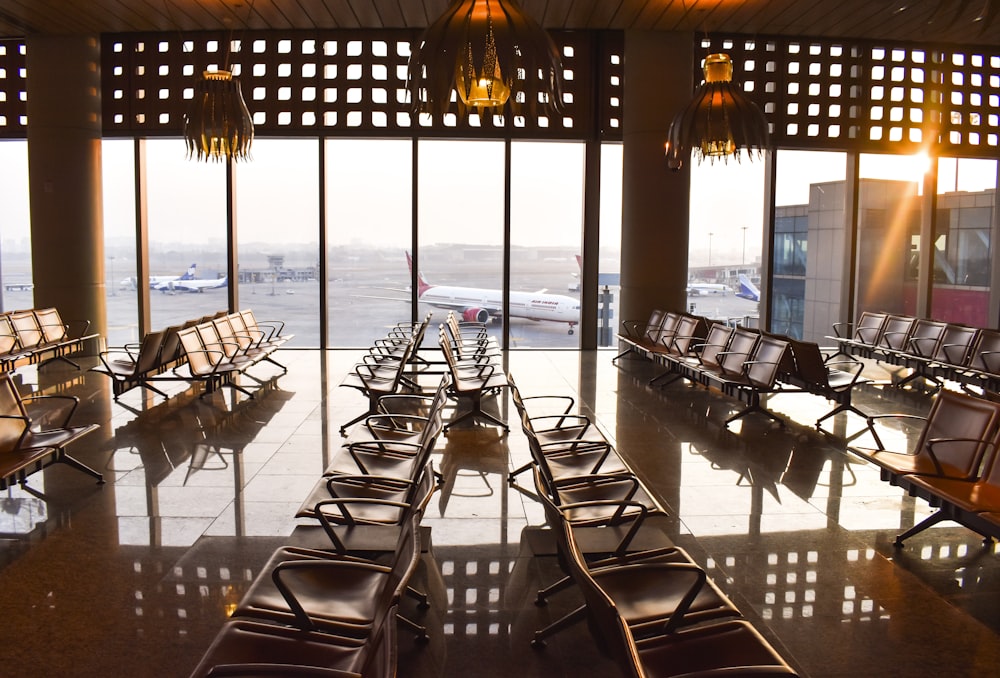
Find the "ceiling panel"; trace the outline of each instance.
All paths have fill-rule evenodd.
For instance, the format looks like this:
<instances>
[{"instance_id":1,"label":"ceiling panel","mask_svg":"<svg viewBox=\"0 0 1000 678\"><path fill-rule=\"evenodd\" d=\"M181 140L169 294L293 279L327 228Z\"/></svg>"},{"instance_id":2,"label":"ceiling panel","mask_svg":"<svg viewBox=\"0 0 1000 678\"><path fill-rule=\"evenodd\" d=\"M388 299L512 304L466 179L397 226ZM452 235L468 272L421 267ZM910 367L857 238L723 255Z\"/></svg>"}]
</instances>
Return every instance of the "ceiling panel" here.
<instances>
[{"instance_id":1,"label":"ceiling panel","mask_svg":"<svg viewBox=\"0 0 1000 678\"><path fill-rule=\"evenodd\" d=\"M1000 46L1000 0L957 1L953 0L764 0L521 0L524 9L547 27L561 29L625 29L791 35L925 41L930 37L940 42ZM247 27L251 29L422 28L444 11L450 0L4 0L0 6L0 37L19 37L29 34L53 34L179 30L222 30ZM990 16L990 21L976 19Z\"/></svg>"}]
</instances>

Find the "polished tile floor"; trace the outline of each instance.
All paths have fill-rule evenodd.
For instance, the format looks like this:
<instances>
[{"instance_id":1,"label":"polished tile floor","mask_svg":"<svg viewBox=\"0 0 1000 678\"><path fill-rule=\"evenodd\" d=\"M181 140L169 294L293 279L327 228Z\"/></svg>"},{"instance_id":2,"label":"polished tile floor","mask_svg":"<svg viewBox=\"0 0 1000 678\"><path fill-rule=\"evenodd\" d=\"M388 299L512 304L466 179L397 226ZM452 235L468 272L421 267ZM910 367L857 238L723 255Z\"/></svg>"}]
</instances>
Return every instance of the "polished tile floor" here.
<instances>
[{"instance_id":1,"label":"polished tile floor","mask_svg":"<svg viewBox=\"0 0 1000 678\"><path fill-rule=\"evenodd\" d=\"M103 427L72 452L105 474L108 483L100 487L80 472L61 465L29 479L38 496L18 488L4 490L0 518L0 613L4 676L186 676L271 551L292 539L295 511L340 443L339 426L365 407L360 395L337 385L359 353L284 350L280 356L290 369L253 400L234 403L229 393L202 399L175 383L169 402L132 392L113 404L106 377L56 365L19 374L25 388L80 396L79 421L99 421ZM508 365L524 395L571 394L595 420L669 513L668 535L694 555L743 612L804 676L997 676L1000 662L1000 551L961 527L945 523L893 548L893 536L929 513L927 506L880 481L878 472L844 451L844 441L819 435L809 424L830 405L809 395L787 394L772 398L771 407L793 420L784 430L755 415L724 430L720 424L734 409L734 402L678 382L657 390L646 385L656 370L641 359L626 359L615 367L612 352L512 352ZM544 609L532 605L534 590L560 576L543 518L524 473L524 488L505 483L505 472L527 460L526 442L518 429L503 437L494 426L458 427L439 442L434 462L446 480L424 519L432 538L417 577L432 597L430 611L404 610L427 625L432 641L422 646L400 631L400 676L616 676L584 623L551 638L545 650L532 650L531 632L579 604L576 591L562 592ZM925 411L929 396L869 389L856 400L869 411ZM914 437L912 429L885 430L888 444L904 445ZM848 437L862 426L854 416L834 423ZM510 418L512 408L504 397L491 405Z\"/></svg>"}]
</instances>

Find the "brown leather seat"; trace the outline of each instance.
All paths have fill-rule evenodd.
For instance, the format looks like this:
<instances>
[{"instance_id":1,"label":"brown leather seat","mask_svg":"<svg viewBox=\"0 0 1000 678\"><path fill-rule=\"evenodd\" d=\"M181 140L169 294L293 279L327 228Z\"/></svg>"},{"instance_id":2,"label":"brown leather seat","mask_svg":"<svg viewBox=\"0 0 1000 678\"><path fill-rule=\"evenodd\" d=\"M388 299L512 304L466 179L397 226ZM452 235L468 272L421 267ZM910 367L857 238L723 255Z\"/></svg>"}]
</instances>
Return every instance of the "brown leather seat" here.
<instances>
[{"instance_id":1,"label":"brown leather seat","mask_svg":"<svg viewBox=\"0 0 1000 678\"><path fill-rule=\"evenodd\" d=\"M816 420L816 428L821 430L822 422L842 412L852 412L867 419L867 414L852 404L852 393L855 386L866 381L861 375L865 365L860 361L839 351L830 355L824 355L817 343L787 338L794 361L794 369L789 379L798 386L809 392L833 400L836 406Z\"/></svg>"},{"instance_id":2,"label":"brown leather seat","mask_svg":"<svg viewBox=\"0 0 1000 678\"><path fill-rule=\"evenodd\" d=\"M421 511L413 511L403 525L390 563L386 566L373 561L330 552L289 546L277 549L235 609L234 616L266 620L307 630L317 630L337 635L366 639L376 627L382 611L397 605L420 558L419 524ZM424 637L425 632L423 628L411 623L411 627Z\"/></svg>"},{"instance_id":3,"label":"brown leather seat","mask_svg":"<svg viewBox=\"0 0 1000 678\"><path fill-rule=\"evenodd\" d=\"M23 483L29 470L37 470L55 463L64 463L97 479L99 485L104 482L103 475L68 454L65 448L101 427L97 424L70 425L79 400L75 397L66 395L35 395L22 398L9 373L5 373L0 379L0 417L11 435L17 434L17 442L5 453L20 456L22 463L29 458L35 468L29 469L29 464L21 463L21 468L17 469L18 479ZM37 417L34 423L26 408L26 403L33 401L47 405L59 402L64 405L60 410L56 422L49 416ZM41 456L32 451L44 450L52 453ZM37 421L43 422L40 426Z\"/></svg>"},{"instance_id":4,"label":"brown leather seat","mask_svg":"<svg viewBox=\"0 0 1000 678\"><path fill-rule=\"evenodd\" d=\"M571 580L578 583L581 577L592 577L615 603L616 607L634 633L642 635L722 617L739 616L739 611L707 577L705 572L682 550L675 547L617 555L588 563L577 544L573 524L568 517L575 513L572 505L557 507L546 493L536 470L536 486L548 520L553 529ZM532 643L537 647L544 644L544 639L584 619L588 612L585 604L535 633ZM558 582L539 593L539 602L563 585ZM605 510L614 504L601 502ZM607 522L614 520L610 513Z\"/></svg>"},{"instance_id":5,"label":"brown leather seat","mask_svg":"<svg viewBox=\"0 0 1000 678\"><path fill-rule=\"evenodd\" d=\"M619 574L613 567L593 573L585 566L575 542L572 528L564 522L563 530L569 549L569 565L584 597L594 634L599 637L625 675L637 678L666 678L672 676L746 675L761 676L796 676L787 663L748 622L742 620L710 621L694 626L684 626L684 618L694 611L697 599L694 588L683 596L676 612L657 624L651 622L639 628L649 635L637 641L634 627L627 614L630 604L622 605L620 599L625 588L633 589L626 595L644 600L645 605L653 605L662 591L664 608L671 595L669 590L678 585L669 581L678 576L676 567L668 562L626 566L633 577L611 582L611 573Z\"/></svg>"},{"instance_id":6,"label":"brown leather seat","mask_svg":"<svg viewBox=\"0 0 1000 678\"><path fill-rule=\"evenodd\" d=\"M235 619L225 623L192 673L190 678L203 678L221 676L252 678L260 676L277 676L297 678L390 678L396 675L397 654L395 632L396 606L391 606L381 611L368 640L362 640L251 620Z\"/></svg>"},{"instance_id":7,"label":"brown leather seat","mask_svg":"<svg viewBox=\"0 0 1000 678\"><path fill-rule=\"evenodd\" d=\"M907 488L907 477L913 474L962 479L972 479L978 471L984 454L994 443L1000 421L1000 404L995 403L960 393L943 390L936 394L928 414L925 420L914 450L901 452L885 450L874 426L872 431L879 449L871 450L851 447L852 451L882 468L884 479ZM915 418L904 415L888 414L869 417L870 424L888 418Z\"/></svg>"},{"instance_id":8,"label":"brown leather seat","mask_svg":"<svg viewBox=\"0 0 1000 678\"><path fill-rule=\"evenodd\" d=\"M559 478L571 475L585 475L601 473L619 473L628 470L601 431L586 416L570 413L573 404L572 397L567 401L559 396L538 396L528 397L535 403L547 401L561 405L561 412L533 416L528 412L525 400L509 373L507 377L512 398L521 420L522 430L528 439L532 460L508 474L508 481L513 483L516 476L538 463L546 463L550 477Z\"/></svg>"},{"instance_id":9,"label":"brown leather seat","mask_svg":"<svg viewBox=\"0 0 1000 678\"><path fill-rule=\"evenodd\" d=\"M925 499L933 506L938 506L939 510L902 534L896 537L895 546L901 546L904 540L942 521L949 520L959 523L983 535L987 541L1000 536L1000 524L996 521L1000 513L1000 453L993 447L985 464L983 475L971 480L933 476L911 476L906 479L910 492Z\"/></svg>"}]
</instances>

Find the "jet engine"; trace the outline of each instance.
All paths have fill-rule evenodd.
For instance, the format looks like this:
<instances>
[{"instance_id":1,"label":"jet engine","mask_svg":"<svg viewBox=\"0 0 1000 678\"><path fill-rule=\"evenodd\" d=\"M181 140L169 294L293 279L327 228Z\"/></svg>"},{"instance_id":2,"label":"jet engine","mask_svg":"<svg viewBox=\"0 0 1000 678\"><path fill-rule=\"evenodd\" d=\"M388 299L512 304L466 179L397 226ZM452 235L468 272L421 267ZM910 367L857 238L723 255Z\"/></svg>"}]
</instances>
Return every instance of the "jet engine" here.
<instances>
[{"instance_id":1,"label":"jet engine","mask_svg":"<svg viewBox=\"0 0 1000 678\"><path fill-rule=\"evenodd\" d=\"M478 308L468 308L462 314L463 320L467 322L476 322L486 324L490 319L489 313L486 309Z\"/></svg>"}]
</instances>

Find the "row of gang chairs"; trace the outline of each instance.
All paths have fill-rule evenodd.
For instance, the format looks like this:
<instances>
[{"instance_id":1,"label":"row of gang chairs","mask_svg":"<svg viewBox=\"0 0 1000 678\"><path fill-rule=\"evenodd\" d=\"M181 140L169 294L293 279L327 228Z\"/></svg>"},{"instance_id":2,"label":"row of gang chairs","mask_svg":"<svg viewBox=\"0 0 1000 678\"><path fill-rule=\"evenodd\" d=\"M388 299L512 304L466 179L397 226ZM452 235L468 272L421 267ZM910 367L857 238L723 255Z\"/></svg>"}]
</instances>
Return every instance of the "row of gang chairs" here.
<instances>
[{"instance_id":1,"label":"row of gang chairs","mask_svg":"<svg viewBox=\"0 0 1000 678\"><path fill-rule=\"evenodd\" d=\"M22 396L10 373L3 373L0 377L0 491L18 483L28 492L39 494L27 484L28 476L56 463L64 463L95 478L100 485L104 482L102 474L87 466L67 453L65 448L99 428L99 424L77 425L71 423L79 401L78 397L67 395L40 395Z\"/></svg>"},{"instance_id":2,"label":"row of gang chairs","mask_svg":"<svg viewBox=\"0 0 1000 678\"><path fill-rule=\"evenodd\" d=\"M249 366L267 360L287 372L285 367L273 359L271 354L295 336L284 332L284 323L280 321L258 321L251 308L233 313L219 312L146 334L140 342L107 349L99 354L101 364L90 369L108 376L112 381L113 398L116 402L125 393L137 387L146 389L166 399L168 395L157 386L156 382L197 381L205 384L208 393L222 385L246 391L233 382L236 373L244 373Z\"/></svg>"},{"instance_id":3,"label":"row of gang chairs","mask_svg":"<svg viewBox=\"0 0 1000 678\"><path fill-rule=\"evenodd\" d=\"M934 395L927 416L892 414L876 415L869 418L875 448L848 447L850 451L880 468L882 479L925 500L938 511L895 538L894 544L898 547L908 538L945 520L956 522L982 535L988 543L1000 536L1000 404L957 391L941 390ZM875 423L891 419L921 422L920 432L912 448L900 451L886 449Z\"/></svg>"},{"instance_id":4,"label":"row of gang chairs","mask_svg":"<svg viewBox=\"0 0 1000 678\"><path fill-rule=\"evenodd\" d=\"M499 393L507 384L507 378L504 372L501 352L494 337L488 334L484 323L460 322L454 312L449 312L445 323L440 324L438 344L451 380L450 394L457 402L457 407L464 405L464 411L453 418L445 428L446 433L452 426L467 420L482 421L501 427L502 431L509 431L508 425L502 419L483 409L483 401L485 397Z\"/></svg>"},{"instance_id":5,"label":"row of gang chairs","mask_svg":"<svg viewBox=\"0 0 1000 678\"><path fill-rule=\"evenodd\" d=\"M384 396L405 392L418 392L421 386L415 380L416 374L408 375L407 368L417 370L416 356L430 322L431 314L416 323L399 323L390 328L386 335L376 340L359 362L355 364L341 382L339 386L355 389L367 398L368 404L367 408L341 426L340 431L342 435L353 425L376 413L379 400Z\"/></svg>"},{"instance_id":6,"label":"row of gang chairs","mask_svg":"<svg viewBox=\"0 0 1000 678\"><path fill-rule=\"evenodd\" d=\"M500 351L494 337L488 334L484 324L459 321L454 312L448 312L444 323L439 324L438 347L442 360L431 360L419 353L432 316L428 315L417 323L400 323L390 328L386 335L374 342L363 357L344 378L340 385L358 390L368 401L367 408L341 426L342 435L353 425L375 412L378 401L385 396L400 393L420 393L420 377L449 375L449 396L457 401L464 411L445 426L445 431L455 424L469 420L481 420L508 430L506 423L483 408L483 398L498 393L506 385Z\"/></svg>"},{"instance_id":7,"label":"row of gang chairs","mask_svg":"<svg viewBox=\"0 0 1000 678\"><path fill-rule=\"evenodd\" d=\"M28 364L43 365L54 360L61 360L80 370L80 365L66 357L83 349L86 342L99 339L99 334L90 332L90 320L71 323L64 322L58 310L51 306L47 308L22 310L0 313L0 371L9 371Z\"/></svg>"},{"instance_id":8,"label":"row of gang chairs","mask_svg":"<svg viewBox=\"0 0 1000 678\"><path fill-rule=\"evenodd\" d=\"M296 515L311 521L294 529L290 545L278 549L262 569L204 655L191 676L255 676L260 675L389 678L395 675L397 657L396 620L415 633L418 640L427 641L426 629L398 613L404 595L414 596L422 609L427 607L426 595L413 589L409 583L421 557L420 519L438 483L429 457L441 430L450 377L444 375L433 395L397 394L384 396L376 404L376 410L353 430Z\"/></svg>"},{"instance_id":9,"label":"row of gang chairs","mask_svg":"<svg viewBox=\"0 0 1000 678\"><path fill-rule=\"evenodd\" d=\"M763 407L761 397L768 394L801 392L820 396L834 402L834 408L817 419L815 426L820 429L824 421L837 414L849 411L864 417L865 413L852 404L852 394L856 386L867 381L862 375L864 363L841 351L821 348L818 344L748 328L734 327L691 314L668 312L656 309L645 322L626 321L618 338L627 347L613 361L632 353L649 359L664 368L663 372L650 380L650 385L665 385L680 378L716 390L743 403L745 407L726 419L726 425L753 412L758 412L781 423L781 419Z\"/></svg>"},{"instance_id":10,"label":"row of gang chairs","mask_svg":"<svg viewBox=\"0 0 1000 678\"><path fill-rule=\"evenodd\" d=\"M1000 391L1000 331L903 315L880 312L864 311L855 324L835 324L832 339L846 352L877 360L893 375L893 384L898 387L917 380L929 382L937 389L942 387L945 381L957 382L965 391L981 393ZM908 370L907 376L899 376Z\"/></svg>"},{"instance_id":11,"label":"row of gang chairs","mask_svg":"<svg viewBox=\"0 0 1000 678\"><path fill-rule=\"evenodd\" d=\"M574 585L582 593L585 604L536 632L531 645L542 649L550 636L587 618L597 639L625 676L735 675L788 676L797 675L685 551L674 545L655 521L666 516L603 435L586 416L573 412L573 399L560 396L522 396L509 374L509 387L532 451L532 465L514 471L510 478L529 468L533 471L536 493L554 535L566 576L538 592L536 604L544 605L549 597Z\"/></svg>"}]
</instances>

